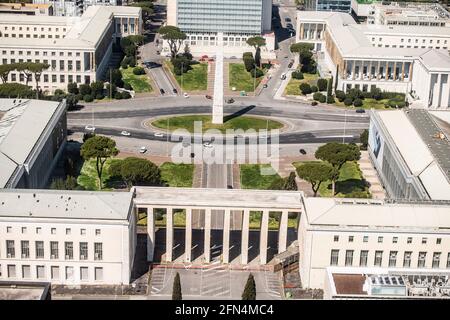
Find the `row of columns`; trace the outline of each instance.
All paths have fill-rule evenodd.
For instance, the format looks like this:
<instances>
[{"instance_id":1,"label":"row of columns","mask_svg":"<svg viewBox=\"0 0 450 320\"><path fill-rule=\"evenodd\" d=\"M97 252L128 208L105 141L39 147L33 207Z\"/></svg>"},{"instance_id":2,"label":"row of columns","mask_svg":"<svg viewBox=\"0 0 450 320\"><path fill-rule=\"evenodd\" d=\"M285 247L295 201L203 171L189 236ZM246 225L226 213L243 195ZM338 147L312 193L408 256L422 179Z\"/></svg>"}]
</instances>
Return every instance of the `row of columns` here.
<instances>
[{"instance_id":1,"label":"row of columns","mask_svg":"<svg viewBox=\"0 0 450 320\"><path fill-rule=\"evenodd\" d=\"M324 39L325 24L321 23L301 23L300 26L299 39L302 40L319 40Z\"/></svg>"},{"instance_id":2,"label":"row of columns","mask_svg":"<svg viewBox=\"0 0 450 320\"><path fill-rule=\"evenodd\" d=\"M267 264L267 259L268 238L269 226L269 210L263 210L262 215L260 233L260 264ZM248 264L250 211L248 208L243 211L243 218L241 238L241 264ZM166 249L165 258L167 262L173 262L174 231L173 218L173 208L168 208L166 215ZM155 246L155 224L153 208L147 206L147 229L148 233L147 246L147 260L153 262ZM230 231L231 209L224 209L223 237L222 252L222 263L230 263L229 259L230 245ZM204 246L204 259L205 263L211 263L211 219L212 209L205 209ZM186 208L185 246L184 261L191 262L192 258L192 208ZM285 251L287 247L288 215L288 210L282 210L281 215L278 237L278 253Z\"/></svg>"},{"instance_id":3,"label":"row of columns","mask_svg":"<svg viewBox=\"0 0 450 320\"><path fill-rule=\"evenodd\" d=\"M355 80L357 74L360 76L360 80L364 80L363 77L364 73L362 68L367 67L368 80L376 79L380 81L382 74L385 74L385 79L389 78L390 73L388 73L390 63L393 63L388 61L384 62L379 61L347 60L344 61L345 78L347 78L347 73L350 73L352 80ZM402 81L407 77L410 82L412 75L412 62L398 62L394 61L392 69L393 81ZM359 68L358 73L356 73L356 65L359 64ZM372 74L372 67L376 68L374 74ZM399 73L397 73L397 65L399 65ZM351 70L349 70L348 65L351 64ZM380 72L381 68L383 68L383 72ZM410 64L408 69L407 64ZM405 72L408 70L408 73Z\"/></svg>"}]
</instances>

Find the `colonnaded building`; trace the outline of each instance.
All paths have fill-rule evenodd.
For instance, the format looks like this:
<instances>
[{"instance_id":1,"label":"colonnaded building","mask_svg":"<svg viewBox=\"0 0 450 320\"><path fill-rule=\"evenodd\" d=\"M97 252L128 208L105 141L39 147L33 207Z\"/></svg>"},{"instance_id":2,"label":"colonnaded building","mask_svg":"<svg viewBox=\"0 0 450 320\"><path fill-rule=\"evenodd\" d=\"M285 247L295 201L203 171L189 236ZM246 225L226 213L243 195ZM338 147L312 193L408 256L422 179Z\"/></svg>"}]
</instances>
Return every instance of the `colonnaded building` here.
<instances>
[{"instance_id":1,"label":"colonnaded building","mask_svg":"<svg viewBox=\"0 0 450 320\"><path fill-rule=\"evenodd\" d=\"M20 62L41 62L49 64L50 68L43 72L40 81L40 88L44 91L52 92L57 89L66 90L68 83L75 82L79 84L90 83L102 79L108 68L114 42L118 44L121 37L140 34L142 30L141 8L133 7L105 6L90 6L81 17L75 17L35 16L23 15L19 21L16 14L0 14L0 60L2 64L10 64ZM8 81L13 82L26 83L24 75L13 71L8 75Z\"/></svg>"},{"instance_id":2,"label":"colonnaded building","mask_svg":"<svg viewBox=\"0 0 450 320\"><path fill-rule=\"evenodd\" d=\"M167 25L177 26L188 35L185 43L189 45L192 54L196 56L207 55L215 55L218 50L223 50L225 58L234 56L240 58L245 51L254 51L253 47L248 46L246 42L249 37L260 36L266 38L266 46L261 48L261 57L271 59L275 58L275 34L271 31L272 15L272 0L252 0L246 1L224 0L219 1L199 0L168 0L167 7ZM164 43L163 52L169 52L168 44Z\"/></svg>"},{"instance_id":3,"label":"colonnaded building","mask_svg":"<svg viewBox=\"0 0 450 320\"><path fill-rule=\"evenodd\" d=\"M341 90L346 91L352 88L356 88L366 92L376 87L386 91L405 93L409 102L414 106L444 110L450 108L450 28L437 26L385 25L357 24L351 15L345 13L331 12L297 11L297 31L296 42L303 42L312 43L332 75L336 78L335 90Z\"/></svg>"}]
</instances>

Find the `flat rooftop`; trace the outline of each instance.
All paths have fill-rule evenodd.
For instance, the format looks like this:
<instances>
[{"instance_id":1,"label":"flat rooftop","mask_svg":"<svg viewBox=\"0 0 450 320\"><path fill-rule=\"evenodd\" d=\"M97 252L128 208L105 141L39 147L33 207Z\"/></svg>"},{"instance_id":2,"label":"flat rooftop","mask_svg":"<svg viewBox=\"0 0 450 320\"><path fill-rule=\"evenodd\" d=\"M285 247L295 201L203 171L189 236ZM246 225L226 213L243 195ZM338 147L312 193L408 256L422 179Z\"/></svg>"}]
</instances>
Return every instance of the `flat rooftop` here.
<instances>
[{"instance_id":1,"label":"flat rooftop","mask_svg":"<svg viewBox=\"0 0 450 320\"><path fill-rule=\"evenodd\" d=\"M50 283L37 283L15 282L6 282L0 281L0 300L43 300L47 298L48 291L50 290Z\"/></svg>"}]
</instances>

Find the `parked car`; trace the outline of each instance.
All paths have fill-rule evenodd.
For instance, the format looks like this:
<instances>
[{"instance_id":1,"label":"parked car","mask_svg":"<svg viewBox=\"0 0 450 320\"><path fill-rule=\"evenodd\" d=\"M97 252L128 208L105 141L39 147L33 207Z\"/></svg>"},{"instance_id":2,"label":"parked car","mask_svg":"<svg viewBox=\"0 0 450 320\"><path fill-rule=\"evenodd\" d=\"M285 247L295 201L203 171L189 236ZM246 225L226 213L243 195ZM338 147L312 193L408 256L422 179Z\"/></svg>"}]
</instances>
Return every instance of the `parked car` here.
<instances>
[{"instance_id":1,"label":"parked car","mask_svg":"<svg viewBox=\"0 0 450 320\"><path fill-rule=\"evenodd\" d=\"M208 95L204 96L207 98L205 99L212 99L212 96Z\"/></svg>"},{"instance_id":2,"label":"parked car","mask_svg":"<svg viewBox=\"0 0 450 320\"><path fill-rule=\"evenodd\" d=\"M291 62L288 64L288 68L292 68L293 64L293 62Z\"/></svg>"},{"instance_id":3,"label":"parked car","mask_svg":"<svg viewBox=\"0 0 450 320\"><path fill-rule=\"evenodd\" d=\"M164 96L165 92L161 87L160 92L162 96L163 94Z\"/></svg>"},{"instance_id":4,"label":"parked car","mask_svg":"<svg viewBox=\"0 0 450 320\"><path fill-rule=\"evenodd\" d=\"M85 130L90 131L95 131L96 128L94 126L90 125L86 125L85 128Z\"/></svg>"},{"instance_id":5,"label":"parked car","mask_svg":"<svg viewBox=\"0 0 450 320\"><path fill-rule=\"evenodd\" d=\"M286 17L285 20L285 22L291 22L292 20L288 17Z\"/></svg>"},{"instance_id":6,"label":"parked car","mask_svg":"<svg viewBox=\"0 0 450 320\"><path fill-rule=\"evenodd\" d=\"M235 102L236 101L232 98L228 99L227 99L226 103L229 103L230 104Z\"/></svg>"},{"instance_id":7,"label":"parked car","mask_svg":"<svg viewBox=\"0 0 450 320\"><path fill-rule=\"evenodd\" d=\"M126 131L122 131L121 134L121 135L126 136L130 136L131 135L130 132Z\"/></svg>"},{"instance_id":8,"label":"parked car","mask_svg":"<svg viewBox=\"0 0 450 320\"><path fill-rule=\"evenodd\" d=\"M158 132L153 135L156 137L162 137L165 135L162 133Z\"/></svg>"},{"instance_id":9,"label":"parked car","mask_svg":"<svg viewBox=\"0 0 450 320\"><path fill-rule=\"evenodd\" d=\"M184 98L189 98L189 96L185 91L183 94Z\"/></svg>"},{"instance_id":10,"label":"parked car","mask_svg":"<svg viewBox=\"0 0 450 320\"><path fill-rule=\"evenodd\" d=\"M365 110L363 109L356 109L356 113L365 113Z\"/></svg>"},{"instance_id":11,"label":"parked car","mask_svg":"<svg viewBox=\"0 0 450 320\"><path fill-rule=\"evenodd\" d=\"M139 150L139 152L143 154L143 153L147 152L147 148L144 146L142 146Z\"/></svg>"},{"instance_id":12,"label":"parked car","mask_svg":"<svg viewBox=\"0 0 450 320\"><path fill-rule=\"evenodd\" d=\"M280 78L282 79L280 80L285 80L286 79L286 75L287 74L283 73Z\"/></svg>"},{"instance_id":13,"label":"parked car","mask_svg":"<svg viewBox=\"0 0 450 320\"><path fill-rule=\"evenodd\" d=\"M266 84L263 85L263 88L267 88L268 86L267 82Z\"/></svg>"},{"instance_id":14,"label":"parked car","mask_svg":"<svg viewBox=\"0 0 450 320\"><path fill-rule=\"evenodd\" d=\"M300 149L299 151L302 155L306 155L306 151L304 149Z\"/></svg>"},{"instance_id":15,"label":"parked car","mask_svg":"<svg viewBox=\"0 0 450 320\"><path fill-rule=\"evenodd\" d=\"M173 92L174 94L178 94L178 93L177 89L173 88Z\"/></svg>"}]
</instances>

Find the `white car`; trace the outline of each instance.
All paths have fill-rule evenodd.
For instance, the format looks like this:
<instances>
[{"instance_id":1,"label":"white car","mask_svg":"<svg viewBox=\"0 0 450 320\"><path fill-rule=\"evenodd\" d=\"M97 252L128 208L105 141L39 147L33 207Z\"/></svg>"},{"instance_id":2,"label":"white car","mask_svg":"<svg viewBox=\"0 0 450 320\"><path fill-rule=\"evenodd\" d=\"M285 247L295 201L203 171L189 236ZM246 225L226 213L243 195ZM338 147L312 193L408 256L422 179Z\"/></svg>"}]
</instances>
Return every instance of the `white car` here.
<instances>
[{"instance_id":1,"label":"white car","mask_svg":"<svg viewBox=\"0 0 450 320\"><path fill-rule=\"evenodd\" d=\"M130 132L126 131L122 131L121 134L121 135L126 136L130 136L131 135Z\"/></svg>"},{"instance_id":2,"label":"white car","mask_svg":"<svg viewBox=\"0 0 450 320\"><path fill-rule=\"evenodd\" d=\"M162 133L158 132L153 135L156 137L162 137L165 135Z\"/></svg>"},{"instance_id":3,"label":"white car","mask_svg":"<svg viewBox=\"0 0 450 320\"><path fill-rule=\"evenodd\" d=\"M183 96L186 98L189 98L189 96L186 92L184 94L183 92Z\"/></svg>"},{"instance_id":4,"label":"white car","mask_svg":"<svg viewBox=\"0 0 450 320\"><path fill-rule=\"evenodd\" d=\"M212 142L207 142L202 145L206 148L211 148L214 146L210 143Z\"/></svg>"},{"instance_id":5,"label":"white car","mask_svg":"<svg viewBox=\"0 0 450 320\"><path fill-rule=\"evenodd\" d=\"M94 126L90 125L86 125L85 128L85 130L91 131L95 131L96 128Z\"/></svg>"},{"instance_id":6,"label":"white car","mask_svg":"<svg viewBox=\"0 0 450 320\"><path fill-rule=\"evenodd\" d=\"M143 153L147 152L147 148L144 146L142 146L139 150L139 152L143 154Z\"/></svg>"}]
</instances>

